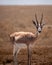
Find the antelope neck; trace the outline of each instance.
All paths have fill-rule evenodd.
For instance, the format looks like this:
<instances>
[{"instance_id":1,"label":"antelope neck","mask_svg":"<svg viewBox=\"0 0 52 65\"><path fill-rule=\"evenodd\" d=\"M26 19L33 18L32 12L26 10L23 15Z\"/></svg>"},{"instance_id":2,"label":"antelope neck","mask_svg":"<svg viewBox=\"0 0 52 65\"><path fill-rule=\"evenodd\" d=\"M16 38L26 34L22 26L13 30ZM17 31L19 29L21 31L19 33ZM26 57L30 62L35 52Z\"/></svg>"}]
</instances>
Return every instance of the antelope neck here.
<instances>
[{"instance_id":1,"label":"antelope neck","mask_svg":"<svg viewBox=\"0 0 52 65\"><path fill-rule=\"evenodd\" d=\"M34 36L37 38L40 34L37 30Z\"/></svg>"}]
</instances>

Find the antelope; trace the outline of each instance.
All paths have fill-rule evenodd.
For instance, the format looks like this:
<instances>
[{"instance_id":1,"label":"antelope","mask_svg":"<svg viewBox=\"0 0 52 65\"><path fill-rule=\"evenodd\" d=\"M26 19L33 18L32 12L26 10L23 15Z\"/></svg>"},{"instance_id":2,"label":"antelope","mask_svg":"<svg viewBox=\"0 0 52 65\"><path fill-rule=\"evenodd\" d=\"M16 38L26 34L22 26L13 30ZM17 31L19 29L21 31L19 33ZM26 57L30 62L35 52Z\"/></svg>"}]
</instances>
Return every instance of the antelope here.
<instances>
[{"instance_id":1,"label":"antelope","mask_svg":"<svg viewBox=\"0 0 52 65\"><path fill-rule=\"evenodd\" d=\"M35 25L36 29L37 30L35 34L31 32L15 32L10 35L10 40L12 41L13 45L13 54L14 60L13 58L14 62L14 65L17 65L18 63L17 59L17 55L22 47L23 47L23 44L26 44L27 45L28 57L28 61L27 65L31 65L31 57L30 59L31 51L31 47L30 47L36 40L38 36L41 32L44 25L43 20L43 13L41 17L40 24L37 19L37 15L35 13L35 17L36 21L32 20L33 24ZM21 45L22 45L22 46L21 47Z\"/></svg>"}]
</instances>

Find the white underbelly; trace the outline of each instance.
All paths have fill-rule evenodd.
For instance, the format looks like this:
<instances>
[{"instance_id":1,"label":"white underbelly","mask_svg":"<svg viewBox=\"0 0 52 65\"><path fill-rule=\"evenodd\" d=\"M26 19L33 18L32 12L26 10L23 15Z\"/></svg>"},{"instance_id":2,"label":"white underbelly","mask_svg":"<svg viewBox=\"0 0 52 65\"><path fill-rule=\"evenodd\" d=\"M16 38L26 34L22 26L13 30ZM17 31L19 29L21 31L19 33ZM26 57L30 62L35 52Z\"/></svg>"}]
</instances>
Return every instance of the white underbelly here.
<instances>
[{"instance_id":1,"label":"white underbelly","mask_svg":"<svg viewBox=\"0 0 52 65\"><path fill-rule=\"evenodd\" d=\"M26 48L27 47L26 44L22 43L15 43L15 46L18 48Z\"/></svg>"}]
</instances>

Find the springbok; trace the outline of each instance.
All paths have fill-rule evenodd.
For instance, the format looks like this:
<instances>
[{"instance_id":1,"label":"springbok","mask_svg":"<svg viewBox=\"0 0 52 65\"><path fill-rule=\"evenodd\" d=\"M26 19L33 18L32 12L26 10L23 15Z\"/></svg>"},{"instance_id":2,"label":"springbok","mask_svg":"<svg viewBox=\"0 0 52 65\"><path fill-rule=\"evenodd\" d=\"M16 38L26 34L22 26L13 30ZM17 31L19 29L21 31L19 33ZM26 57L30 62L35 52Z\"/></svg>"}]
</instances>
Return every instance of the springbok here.
<instances>
[{"instance_id":1,"label":"springbok","mask_svg":"<svg viewBox=\"0 0 52 65\"><path fill-rule=\"evenodd\" d=\"M15 65L19 64L17 62L17 57L16 57L20 50L23 46L23 44L26 44L27 45L28 55L28 61L27 65L31 65L31 57L30 59L31 52L30 54L31 49L30 45L34 43L35 42L37 38L39 33L41 33L42 29L44 25L42 22L43 18L43 13L41 17L40 23L38 22L36 14L35 13L35 17L36 21L32 20L33 24L35 25L37 30L35 34L34 34L31 32L15 32L10 35L10 38L12 42L14 47L13 51L14 61L14 65ZM21 45L22 45L22 46L21 47Z\"/></svg>"}]
</instances>

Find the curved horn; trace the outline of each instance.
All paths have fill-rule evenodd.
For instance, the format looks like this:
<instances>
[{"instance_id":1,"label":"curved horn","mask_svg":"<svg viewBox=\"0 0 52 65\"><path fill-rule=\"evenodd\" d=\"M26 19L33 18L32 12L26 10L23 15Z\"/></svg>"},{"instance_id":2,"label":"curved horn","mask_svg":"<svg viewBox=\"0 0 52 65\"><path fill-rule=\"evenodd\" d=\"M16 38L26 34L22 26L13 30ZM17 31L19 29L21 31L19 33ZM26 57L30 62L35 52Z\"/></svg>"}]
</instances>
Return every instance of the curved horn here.
<instances>
[{"instance_id":1,"label":"curved horn","mask_svg":"<svg viewBox=\"0 0 52 65\"><path fill-rule=\"evenodd\" d=\"M35 18L38 26L38 22L36 14L35 13Z\"/></svg>"},{"instance_id":2,"label":"curved horn","mask_svg":"<svg viewBox=\"0 0 52 65\"><path fill-rule=\"evenodd\" d=\"M43 12L42 14L42 18L41 16L40 24L42 24L43 16Z\"/></svg>"}]
</instances>

